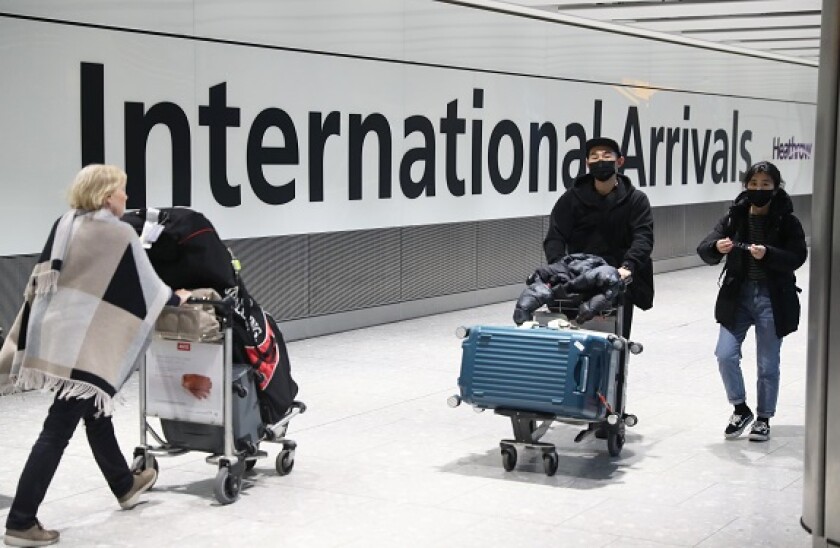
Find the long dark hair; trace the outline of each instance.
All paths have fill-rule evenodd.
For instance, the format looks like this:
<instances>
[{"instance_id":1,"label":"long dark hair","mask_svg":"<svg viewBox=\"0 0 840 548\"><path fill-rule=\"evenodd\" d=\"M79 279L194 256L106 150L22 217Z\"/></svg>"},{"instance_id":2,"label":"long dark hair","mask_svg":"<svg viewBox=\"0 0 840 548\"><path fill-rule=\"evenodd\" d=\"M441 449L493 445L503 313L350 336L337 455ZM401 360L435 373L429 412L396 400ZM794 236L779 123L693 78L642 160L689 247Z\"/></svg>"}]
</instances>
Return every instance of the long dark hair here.
<instances>
[{"instance_id":1,"label":"long dark hair","mask_svg":"<svg viewBox=\"0 0 840 548\"><path fill-rule=\"evenodd\" d=\"M779 170L773 163L766 161L762 161L752 165L745 173L742 180L744 188L752 178L758 173L766 173L770 176L774 183L774 189L784 188L784 183Z\"/></svg>"}]
</instances>

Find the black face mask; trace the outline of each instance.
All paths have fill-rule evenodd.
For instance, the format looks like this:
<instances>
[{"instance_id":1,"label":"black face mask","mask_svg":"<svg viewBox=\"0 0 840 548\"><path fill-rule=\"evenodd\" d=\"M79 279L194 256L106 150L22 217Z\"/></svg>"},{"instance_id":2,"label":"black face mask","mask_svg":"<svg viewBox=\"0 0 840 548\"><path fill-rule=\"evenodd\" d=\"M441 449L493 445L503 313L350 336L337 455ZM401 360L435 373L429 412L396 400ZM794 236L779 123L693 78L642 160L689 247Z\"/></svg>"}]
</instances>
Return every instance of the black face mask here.
<instances>
[{"instance_id":1,"label":"black face mask","mask_svg":"<svg viewBox=\"0 0 840 548\"><path fill-rule=\"evenodd\" d=\"M751 189L747 191L747 198L750 203L756 207L762 207L766 205L771 201L774 194L774 190L764 189L765 190Z\"/></svg>"},{"instance_id":2,"label":"black face mask","mask_svg":"<svg viewBox=\"0 0 840 548\"><path fill-rule=\"evenodd\" d=\"M608 181L616 172L616 162L614 161L602 160L589 164L590 173L599 181Z\"/></svg>"}]
</instances>

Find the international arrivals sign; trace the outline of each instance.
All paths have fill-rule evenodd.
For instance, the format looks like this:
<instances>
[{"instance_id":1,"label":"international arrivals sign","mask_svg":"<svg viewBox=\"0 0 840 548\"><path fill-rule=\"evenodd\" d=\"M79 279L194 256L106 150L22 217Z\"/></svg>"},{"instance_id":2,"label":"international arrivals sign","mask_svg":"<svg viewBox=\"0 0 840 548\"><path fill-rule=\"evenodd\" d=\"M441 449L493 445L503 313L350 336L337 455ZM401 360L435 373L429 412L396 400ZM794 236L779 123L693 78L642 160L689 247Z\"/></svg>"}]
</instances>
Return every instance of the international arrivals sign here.
<instances>
[{"instance_id":1,"label":"international arrivals sign","mask_svg":"<svg viewBox=\"0 0 840 548\"><path fill-rule=\"evenodd\" d=\"M0 255L37 252L53 219L65 209L65 191L78 168L89 162L115 163L127 169L129 207L184 205L200 210L211 219L226 239L547 215L558 196L585 170L583 143L594 135L615 138L626 152L625 174L648 195L654 207L730 200L738 193L741 175L753 161L770 160L778 164L792 194L810 194L815 105L493 73L471 70L138 35L102 43L115 34L96 29L49 27L0 20L0 46L13 44L19 54L0 56L2 74L17 74L0 88L0 115L5 121L0 142L1 230L19 232L20 238L1 240Z\"/></svg>"}]
</instances>

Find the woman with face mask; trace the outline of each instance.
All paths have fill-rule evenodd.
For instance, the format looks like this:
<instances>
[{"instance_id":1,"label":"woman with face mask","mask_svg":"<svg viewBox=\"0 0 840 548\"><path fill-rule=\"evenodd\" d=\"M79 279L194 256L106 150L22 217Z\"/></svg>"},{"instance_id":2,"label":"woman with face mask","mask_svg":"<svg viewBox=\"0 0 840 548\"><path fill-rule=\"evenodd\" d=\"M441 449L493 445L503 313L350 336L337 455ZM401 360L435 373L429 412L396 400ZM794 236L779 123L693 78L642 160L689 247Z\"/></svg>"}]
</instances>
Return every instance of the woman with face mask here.
<instances>
[{"instance_id":1,"label":"woman with face mask","mask_svg":"<svg viewBox=\"0 0 840 548\"><path fill-rule=\"evenodd\" d=\"M806 261L807 251L803 229L799 220L794 216L792 201L784 190L780 172L771 162L758 162L744 174L744 189L735 200L729 211L697 248L698 255L708 264L715 265L726 258L715 308L715 317L721 327L715 352L727 397L734 409L724 433L727 439L736 439L753 423L749 436L750 441L767 441L770 436L770 419L775 415L780 379L780 350L783 337L797 329L800 315L800 307L794 272ZM741 367L741 347L750 325L755 327L758 375L756 416L748 405Z\"/></svg>"}]
</instances>

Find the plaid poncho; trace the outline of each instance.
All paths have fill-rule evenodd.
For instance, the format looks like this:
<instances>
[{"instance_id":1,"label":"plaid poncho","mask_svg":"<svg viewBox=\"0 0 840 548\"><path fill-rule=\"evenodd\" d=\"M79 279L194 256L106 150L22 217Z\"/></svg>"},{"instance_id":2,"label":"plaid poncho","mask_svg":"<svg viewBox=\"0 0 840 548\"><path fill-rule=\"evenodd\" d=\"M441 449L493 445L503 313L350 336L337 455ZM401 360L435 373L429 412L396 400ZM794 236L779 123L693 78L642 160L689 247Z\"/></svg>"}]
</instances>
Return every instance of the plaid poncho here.
<instances>
[{"instance_id":1,"label":"plaid poncho","mask_svg":"<svg viewBox=\"0 0 840 548\"><path fill-rule=\"evenodd\" d=\"M23 305L0 352L0 393L31 389L50 389L58 391L59 397L95 398L97 408L109 416L113 410L113 397L130 375L137 360L145 350L154 322L171 294L170 290L155 273L134 230L105 208L94 212L69 211L56 222L26 287Z\"/></svg>"}]
</instances>

